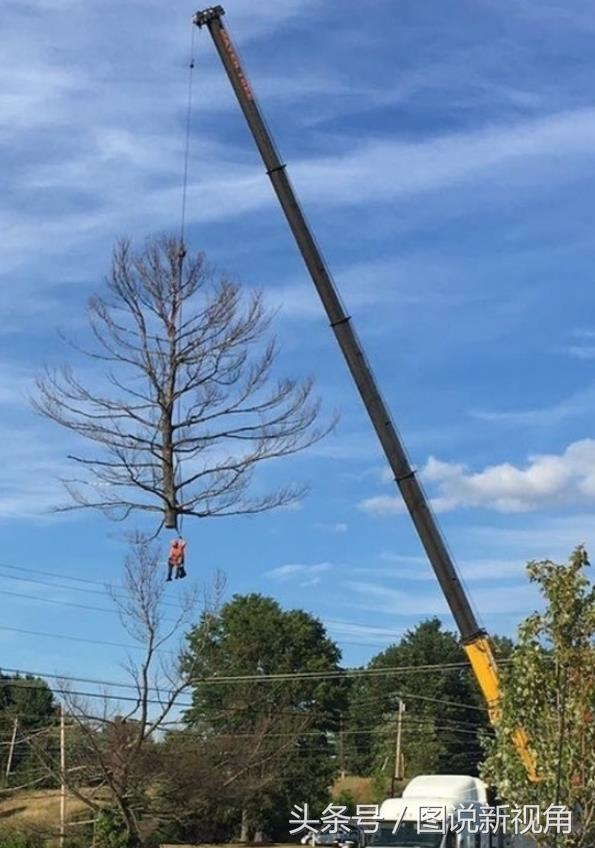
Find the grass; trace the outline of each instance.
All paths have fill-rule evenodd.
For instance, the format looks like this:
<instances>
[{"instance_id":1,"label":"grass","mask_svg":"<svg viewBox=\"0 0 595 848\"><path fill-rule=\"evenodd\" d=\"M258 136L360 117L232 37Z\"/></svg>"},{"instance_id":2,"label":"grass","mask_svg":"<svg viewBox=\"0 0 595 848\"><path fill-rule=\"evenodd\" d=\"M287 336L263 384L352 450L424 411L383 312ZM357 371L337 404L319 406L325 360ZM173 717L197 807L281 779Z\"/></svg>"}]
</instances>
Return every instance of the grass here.
<instances>
[{"instance_id":1,"label":"grass","mask_svg":"<svg viewBox=\"0 0 595 848\"><path fill-rule=\"evenodd\" d=\"M370 804L376 801L374 790L371 779L369 778L348 775L343 778L338 778L332 789L332 797L336 801L345 796L350 796L355 804Z\"/></svg>"},{"instance_id":2,"label":"grass","mask_svg":"<svg viewBox=\"0 0 595 848\"><path fill-rule=\"evenodd\" d=\"M0 795L0 825L28 826L36 830L56 831L59 827L60 819L60 790L22 790L6 796ZM68 797L66 809L67 820L80 815L87 807L76 798Z\"/></svg>"}]
</instances>

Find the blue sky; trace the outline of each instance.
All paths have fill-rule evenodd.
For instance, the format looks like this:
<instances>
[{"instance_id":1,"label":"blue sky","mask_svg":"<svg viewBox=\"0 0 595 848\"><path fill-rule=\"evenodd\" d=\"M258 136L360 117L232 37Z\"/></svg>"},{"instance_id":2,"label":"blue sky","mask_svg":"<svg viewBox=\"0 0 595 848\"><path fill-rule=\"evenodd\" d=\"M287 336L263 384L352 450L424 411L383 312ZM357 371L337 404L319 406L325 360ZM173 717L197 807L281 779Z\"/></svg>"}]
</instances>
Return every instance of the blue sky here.
<instances>
[{"instance_id":1,"label":"blue sky","mask_svg":"<svg viewBox=\"0 0 595 848\"><path fill-rule=\"evenodd\" d=\"M564 557L576 543L591 541L595 503L595 304L592 220L595 212L595 71L592 59L595 12L587 1L483 0L445 2L281 0L258 4L229 0L226 19L311 223L354 320L410 453L428 489L481 620L492 632L509 633L538 602L522 571L527 558ZM109 607L109 600L70 581L35 575L59 587L20 580L19 566L100 581L117 579L125 549L115 527L100 517L47 514L63 498L57 478L63 472L69 439L33 414L26 401L37 369L72 357L56 337L57 326L84 339L84 303L102 284L114 240L179 229L187 70L193 4L149 0L93 4L64 0L5 2L0 130L3 163L0 307L3 312L0 390L3 412L0 428L1 626L117 642L124 639L114 614L66 606L63 602ZM188 201L188 243L245 286L264 288L269 304L281 307L277 327L286 374L315 376L327 410L342 413L337 432L314 449L270 472L271 478L308 481L312 491L299 508L256 518L202 521L186 527L192 580L207 580L219 567L227 576L227 593L259 591L318 614L341 645L346 663L361 663L423 617L436 614L453 624L392 484L208 35L197 32ZM0 662L5 666L120 678L121 649L35 637L0 629Z\"/></svg>"}]
</instances>

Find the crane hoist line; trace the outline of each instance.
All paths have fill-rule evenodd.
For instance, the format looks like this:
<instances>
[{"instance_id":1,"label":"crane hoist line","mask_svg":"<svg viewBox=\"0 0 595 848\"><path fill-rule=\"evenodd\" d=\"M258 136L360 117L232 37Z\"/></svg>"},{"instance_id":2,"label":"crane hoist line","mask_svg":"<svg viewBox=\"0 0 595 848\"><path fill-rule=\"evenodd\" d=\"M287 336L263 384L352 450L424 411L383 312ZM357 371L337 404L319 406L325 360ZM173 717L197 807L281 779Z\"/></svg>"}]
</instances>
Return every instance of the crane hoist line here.
<instances>
[{"instance_id":1,"label":"crane hoist line","mask_svg":"<svg viewBox=\"0 0 595 848\"><path fill-rule=\"evenodd\" d=\"M330 324L393 474L396 483L458 627L462 643L485 699L492 722L497 724L500 713L500 687L497 667L487 634L477 621L436 520L403 445L388 408L379 390L373 373L321 253L303 213L287 174L286 166L281 159L257 103L251 86L230 36L223 23L224 9L219 5L195 13L194 24L209 31L265 166L266 171L329 320ZM534 760L525 732L519 729L516 734L517 749L531 777L536 777Z\"/></svg>"}]
</instances>

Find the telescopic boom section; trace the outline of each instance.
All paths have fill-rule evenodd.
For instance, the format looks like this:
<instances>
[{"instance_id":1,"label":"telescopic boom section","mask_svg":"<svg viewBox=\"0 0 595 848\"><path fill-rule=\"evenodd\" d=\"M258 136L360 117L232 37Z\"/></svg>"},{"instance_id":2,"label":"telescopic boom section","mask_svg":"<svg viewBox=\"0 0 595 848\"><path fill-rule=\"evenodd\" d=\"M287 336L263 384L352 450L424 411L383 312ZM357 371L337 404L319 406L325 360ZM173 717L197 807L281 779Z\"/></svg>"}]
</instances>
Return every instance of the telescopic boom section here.
<instances>
[{"instance_id":1,"label":"telescopic boom section","mask_svg":"<svg viewBox=\"0 0 595 848\"><path fill-rule=\"evenodd\" d=\"M311 277L327 314L331 326L380 442L399 489L461 634L462 642L487 703L492 721L497 721L499 712L499 688L497 668L486 633L479 625L467 598L439 528L407 455L358 339L288 178L285 165L281 160L258 106L251 87L230 37L221 19L225 12L220 5L196 13L194 23L208 28L265 165L266 170ZM529 769L532 759L525 740L519 751Z\"/></svg>"}]
</instances>

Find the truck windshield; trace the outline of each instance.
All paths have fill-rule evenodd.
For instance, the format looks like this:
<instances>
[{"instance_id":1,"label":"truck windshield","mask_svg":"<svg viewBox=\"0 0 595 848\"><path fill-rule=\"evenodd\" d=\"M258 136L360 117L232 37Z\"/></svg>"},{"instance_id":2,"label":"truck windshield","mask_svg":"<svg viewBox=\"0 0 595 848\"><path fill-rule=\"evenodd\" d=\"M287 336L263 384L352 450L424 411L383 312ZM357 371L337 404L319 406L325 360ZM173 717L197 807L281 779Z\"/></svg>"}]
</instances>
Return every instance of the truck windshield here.
<instances>
[{"instance_id":1,"label":"truck windshield","mask_svg":"<svg viewBox=\"0 0 595 848\"><path fill-rule=\"evenodd\" d=\"M440 833L418 833L417 822L409 821L402 821L394 834L395 821L384 821L379 823L379 827L376 833L370 834L368 838L368 844L374 846L398 846L398 848L440 848L444 835Z\"/></svg>"}]
</instances>

